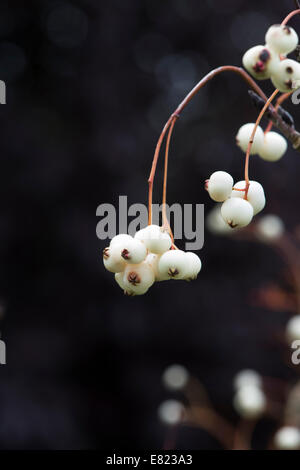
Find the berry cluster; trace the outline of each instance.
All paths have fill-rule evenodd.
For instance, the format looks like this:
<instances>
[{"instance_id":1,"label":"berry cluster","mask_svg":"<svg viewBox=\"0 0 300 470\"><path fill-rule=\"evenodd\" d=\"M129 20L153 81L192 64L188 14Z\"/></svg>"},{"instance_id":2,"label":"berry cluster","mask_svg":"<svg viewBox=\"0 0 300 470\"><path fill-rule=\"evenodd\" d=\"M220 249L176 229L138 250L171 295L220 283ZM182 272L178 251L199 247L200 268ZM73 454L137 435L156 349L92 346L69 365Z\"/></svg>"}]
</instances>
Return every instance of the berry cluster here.
<instances>
[{"instance_id":1,"label":"berry cluster","mask_svg":"<svg viewBox=\"0 0 300 470\"><path fill-rule=\"evenodd\" d=\"M105 267L115 274L115 279L127 295L140 295L145 293L154 282L171 279L184 279L188 280L196 278L201 268L201 262L197 255L179 250L173 243L173 237L166 211L166 201L168 160L171 137L176 122L187 105L199 91L203 87L216 76L222 72L233 72L239 75L252 89L262 104L260 112L255 123L244 124L239 130L236 136L236 143L245 154L244 180L234 183L231 175L223 171L217 171L212 174L205 186L211 198L215 201L221 203L221 208L212 213L209 222L211 229L223 233L224 231L247 226L255 215L262 211L266 203L264 190L261 184L249 179L249 155L257 154L266 161L278 161L287 150L287 140L278 133L270 131L274 123L297 150L300 140L299 133L294 130L293 123L287 124L287 112L283 120L283 109L279 106L289 96L292 91L300 87L300 63L287 57L288 54L296 49L298 44L297 32L286 24L294 15L300 13L299 9L291 12L280 25L274 25L269 28L265 37L266 44L253 47L243 55L243 65L255 79L270 79L276 88L268 98L249 74L242 68L230 65L218 67L204 76L185 97L167 120L157 141L148 182L148 226L136 233L134 237L127 235L118 235L111 242L110 246L104 249L103 255ZM165 152L162 206L162 222L163 228L152 224L152 200L154 179L161 148L165 142ZM270 122L264 132L259 125L268 107ZM273 100L279 92L284 92L277 100L275 107L271 106ZM270 238L274 238L271 226Z\"/></svg>"},{"instance_id":2,"label":"berry cluster","mask_svg":"<svg viewBox=\"0 0 300 470\"><path fill-rule=\"evenodd\" d=\"M298 36L294 29L284 24L270 26L265 37L266 44L252 47L245 53L242 60L245 68L251 73L253 77L259 80L270 79L275 87L282 92L288 92L298 87L300 83L300 64L294 60L286 58L286 55L295 50L298 44Z\"/></svg>"},{"instance_id":3,"label":"berry cluster","mask_svg":"<svg viewBox=\"0 0 300 470\"><path fill-rule=\"evenodd\" d=\"M265 196L263 188L261 184L255 181L250 181L248 189L246 189L247 186L246 181L240 181L233 185L233 178L229 173L222 171L215 171L206 182L206 188L211 198L217 202L224 202L221 206L221 215L230 228L234 228L247 226L251 222L252 218L264 208L265 204Z\"/></svg>"},{"instance_id":4,"label":"berry cluster","mask_svg":"<svg viewBox=\"0 0 300 470\"><path fill-rule=\"evenodd\" d=\"M177 249L173 243L169 233L157 225L150 225L140 230L132 237L126 234L119 234L112 239L110 245L103 250L103 260L105 268L109 271L115 274L115 279L126 295L132 296L145 294L155 281L160 281L174 279L181 279L189 281L197 278L197 276L201 268L201 262L199 257L195 253L187 252Z\"/></svg>"},{"instance_id":5,"label":"berry cluster","mask_svg":"<svg viewBox=\"0 0 300 470\"><path fill-rule=\"evenodd\" d=\"M277 132L269 131L264 132L260 126L257 126L254 137L251 149L249 154L258 154L263 160L268 161L277 161L283 156L287 149L287 143L286 139ZM243 152L247 152L248 145L255 125L254 123L247 123L242 126L239 130L236 136L236 142L237 144Z\"/></svg>"}]
</instances>

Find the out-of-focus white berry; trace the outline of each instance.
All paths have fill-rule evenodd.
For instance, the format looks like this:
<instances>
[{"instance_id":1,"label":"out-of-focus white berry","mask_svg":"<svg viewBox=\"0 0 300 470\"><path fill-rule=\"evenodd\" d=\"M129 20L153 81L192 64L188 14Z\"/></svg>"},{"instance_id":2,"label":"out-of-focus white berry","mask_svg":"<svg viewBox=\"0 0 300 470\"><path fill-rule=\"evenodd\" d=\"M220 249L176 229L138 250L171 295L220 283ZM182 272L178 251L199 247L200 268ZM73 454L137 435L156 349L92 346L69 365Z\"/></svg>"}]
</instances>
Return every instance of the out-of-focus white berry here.
<instances>
[{"instance_id":1,"label":"out-of-focus white berry","mask_svg":"<svg viewBox=\"0 0 300 470\"><path fill-rule=\"evenodd\" d=\"M186 273L184 277L185 280L195 280L197 277L199 272L200 272L202 264L200 259L195 253L191 252L186 252L185 255L187 262L187 268Z\"/></svg>"},{"instance_id":2,"label":"out-of-focus white berry","mask_svg":"<svg viewBox=\"0 0 300 470\"><path fill-rule=\"evenodd\" d=\"M261 376L255 371L250 369L246 369L241 371L235 376L234 381L234 387L236 390L241 388L247 386L261 387L262 383L262 381Z\"/></svg>"},{"instance_id":3,"label":"out-of-focus white berry","mask_svg":"<svg viewBox=\"0 0 300 470\"><path fill-rule=\"evenodd\" d=\"M250 184L247 195L247 199L253 208L253 214L255 215L261 211L265 206L266 201L265 198L264 190L261 184L255 181L250 181ZM243 191L238 191L233 189L231 197L244 198L245 192ZM247 186L245 181L238 181L233 187L239 189L243 189Z\"/></svg>"},{"instance_id":4,"label":"out-of-focus white berry","mask_svg":"<svg viewBox=\"0 0 300 470\"><path fill-rule=\"evenodd\" d=\"M189 374L186 368L180 365L176 364L169 366L164 372L162 378L163 383L165 387L171 390L179 390L185 387L189 378Z\"/></svg>"},{"instance_id":5,"label":"out-of-focus white berry","mask_svg":"<svg viewBox=\"0 0 300 470\"><path fill-rule=\"evenodd\" d=\"M211 210L208 214L206 218L206 225L209 231L212 233L219 235L227 235L232 233L232 230L224 220L221 214L221 204L219 204Z\"/></svg>"},{"instance_id":6,"label":"out-of-focus white berry","mask_svg":"<svg viewBox=\"0 0 300 470\"><path fill-rule=\"evenodd\" d=\"M153 270L149 264L144 261L137 265L127 265L124 271L123 279L125 290L132 291L136 295L142 295L147 292L147 291L155 281L155 276Z\"/></svg>"},{"instance_id":7,"label":"out-of-focus white berry","mask_svg":"<svg viewBox=\"0 0 300 470\"><path fill-rule=\"evenodd\" d=\"M262 415L265 410L266 406L266 400L265 396L263 392L260 388L251 385L247 385L238 389L235 395L234 400L234 406L236 410L243 418L250 419L257 418Z\"/></svg>"},{"instance_id":8,"label":"out-of-focus white berry","mask_svg":"<svg viewBox=\"0 0 300 470\"><path fill-rule=\"evenodd\" d=\"M132 240L132 237L130 235L126 234L119 234L112 238L110 245L111 247L116 244L120 244L121 243L129 241L127 240Z\"/></svg>"},{"instance_id":9,"label":"out-of-focus white berry","mask_svg":"<svg viewBox=\"0 0 300 470\"><path fill-rule=\"evenodd\" d=\"M261 80L270 78L271 75L277 66L279 64L280 60L279 56L266 45L258 45L249 49L244 55L242 60L244 67L248 70L251 75L257 79Z\"/></svg>"},{"instance_id":10,"label":"out-of-focus white berry","mask_svg":"<svg viewBox=\"0 0 300 470\"><path fill-rule=\"evenodd\" d=\"M136 295L135 294L131 289L130 291L126 285L125 286L124 279L124 273L122 272L118 272L120 273L115 273L115 279L118 284L123 291L125 295L132 296Z\"/></svg>"},{"instance_id":11,"label":"out-of-focus white berry","mask_svg":"<svg viewBox=\"0 0 300 470\"><path fill-rule=\"evenodd\" d=\"M157 254L161 254L165 252L170 249L172 242L170 235L160 227L157 225L150 225L142 229L135 234L135 238L141 240L146 246L150 252Z\"/></svg>"},{"instance_id":12,"label":"out-of-focus white berry","mask_svg":"<svg viewBox=\"0 0 300 470\"><path fill-rule=\"evenodd\" d=\"M265 134L264 139L264 143L258 155L264 160L269 161L277 161L283 156L287 149L287 143L286 139L277 132L270 131Z\"/></svg>"},{"instance_id":13,"label":"out-of-focus white berry","mask_svg":"<svg viewBox=\"0 0 300 470\"><path fill-rule=\"evenodd\" d=\"M283 427L277 431L274 437L274 443L277 449L284 450L296 450L300 448L300 431L298 428L291 426L287 426Z\"/></svg>"},{"instance_id":14,"label":"out-of-focus white berry","mask_svg":"<svg viewBox=\"0 0 300 470\"><path fill-rule=\"evenodd\" d=\"M300 340L300 315L298 315L293 317L288 321L286 329L286 334L287 338L289 341Z\"/></svg>"},{"instance_id":15,"label":"out-of-focus white berry","mask_svg":"<svg viewBox=\"0 0 300 470\"><path fill-rule=\"evenodd\" d=\"M119 244L114 244L120 248L121 256L127 263L132 264L138 264L145 260L147 253L147 249L144 243L137 239L132 238Z\"/></svg>"},{"instance_id":16,"label":"out-of-focus white berry","mask_svg":"<svg viewBox=\"0 0 300 470\"><path fill-rule=\"evenodd\" d=\"M158 269L159 275L163 278L167 277L171 279L183 279L186 274L188 266L188 261L186 257L186 252L179 250L170 250L163 254L160 258L158 265Z\"/></svg>"},{"instance_id":17,"label":"out-of-focus white berry","mask_svg":"<svg viewBox=\"0 0 300 470\"><path fill-rule=\"evenodd\" d=\"M284 225L281 219L275 215L269 214L260 218L256 226L257 235L264 241L275 241L283 235L284 231Z\"/></svg>"},{"instance_id":18,"label":"out-of-focus white berry","mask_svg":"<svg viewBox=\"0 0 300 470\"><path fill-rule=\"evenodd\" d=\"M236 228L243 227L247 225L251 222L253 215L253 207L249 202L244 199L233 197L231 197L222 204L221 211L222 216L226 223L232 228Z\"/></svg>"},{"instance_id":19,"label":"out-of-focus white berry","mask_svg":"<svg viewBox=\"0 0 300 470\"><path fill-rule=\"evenodd\" d=\"M290 59L282 60L276 69L271 76L271 80L275 88L282 92L287 92L298 89L300 86L300 64L294 60Z\"/></svg>"},{"instance_id":20,"label":"out-of-focus white berry","mask_svg":"<svg viewBox=\"0 0 300 470\"><path fill-rule=\"evenodd\" d=\"M222 202L230 196L233 184L233 180L232 176L228 173L223 171L215 171L210 177L208 183L207 189L211 198L217 202Z\"/></svg>"},{"instance_id":21,"label":"out-of-focus white berry","mask_svg":"<svg viewBox=\"0 0 300 470\"><path fill-rule=\"evenodd\" d=\"M253 123L248 123L241 126L236 136L236 142L243 152L247 151L248 146L255 124ZM250 153L251 155L256 154L260 152L264 142L264 133L261 127L258 125L254 137L253 142Z\"/></svg>"},{"instance_id":22,"label":"out-of-focus white berry","mask_svg":"<svg viewBox=\"0 0 300 470\"><path fill-rule=\"evenodd\" d=\"M266 44L273 50L279 54L283 54L284 55L289 53L293 51L296 47L298 43L298 36L295 30L289 26L285 25L275 24L270 27L267 32L265 38Z\"/></svg>"},{"instance_id":23,"label":"out-of-focus white berry","mask_svg":"<svg viewBox=\"0 0 300 470\"><path fill-rule=\"evenodd\" d=\"M165 424L170 425L174 425L180 422L182 419L184 412L184 408L182 404L176 400L170 400L172 399L162 402L158 409L158 415L160 420Z\"/></svg>"},{"instance_id":24,"label":"out-of-focus white berry","mask_svg":"<svg viewBox=\"0 0 300 470\"><path fill-rule=\"evenodd\" d=\"M117 243L116 245L107 247L103 250L103 262L106 269L111 272L116 273L120 272L124 270L126 265L125 261L121 256L121 252Z\"/></svg>"}]
</instances>

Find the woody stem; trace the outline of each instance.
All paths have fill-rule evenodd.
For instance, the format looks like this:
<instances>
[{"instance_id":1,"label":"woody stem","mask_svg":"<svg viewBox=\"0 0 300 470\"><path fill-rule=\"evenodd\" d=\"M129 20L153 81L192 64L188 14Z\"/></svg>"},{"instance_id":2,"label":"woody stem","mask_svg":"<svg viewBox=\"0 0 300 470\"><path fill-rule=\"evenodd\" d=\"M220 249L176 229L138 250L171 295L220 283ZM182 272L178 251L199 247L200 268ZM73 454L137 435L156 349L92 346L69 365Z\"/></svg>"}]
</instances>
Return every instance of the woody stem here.
<instances>
[{"instance_id":1,"label":"woody stem","mask_svg":"<svg viewBox=\"0 0 300 470\"><path fill-rule=\"evenodd\" d=\"M276 106L274 108L276 112L280 106L293 92L292 91L290 92L284 93L280 96L279 97L276 102ZM269 122L264 132L265 136L269 131L271 131L273 124L272 120L269 120Z\"/></svg>"}]
</instances>

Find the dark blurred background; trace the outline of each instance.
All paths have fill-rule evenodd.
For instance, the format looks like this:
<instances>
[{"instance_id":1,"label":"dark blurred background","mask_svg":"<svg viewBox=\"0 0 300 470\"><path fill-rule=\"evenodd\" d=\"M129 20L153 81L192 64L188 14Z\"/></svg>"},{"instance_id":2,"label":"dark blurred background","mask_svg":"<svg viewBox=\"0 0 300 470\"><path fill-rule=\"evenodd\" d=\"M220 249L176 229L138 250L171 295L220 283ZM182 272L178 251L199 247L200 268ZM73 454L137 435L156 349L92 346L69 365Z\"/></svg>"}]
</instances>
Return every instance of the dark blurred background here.
<instances>
[{"instance_id":1,"label":"dark blurred background","mask_svg":"<svg viewBox=\"0 0 300 470\"><path fill-rule=\"evenodd\" d=\"M240 65L243 53L251 46L263 43L267 26L281 21L294 6L293 0L279 2L235 0L124 0L32 1L2 0L0 7L0 78L7 84L7 103L0 108L0 282L1 308L0 330L7 346L7 365L0 367L0 448L7 449L162 448L166 429L156 415L159 404L170 396L161 383L162 372L171 363L181 363L205 385L218 411L234 423L237 417L232 407L232 378L238 370L251 367L266 375L289 379L292 373L282 359L284 351L275 339L289 316L285 311L272 313L252 304L252 291L269 279L281 279L283 266L273 250L258 244L205 234L205 244L200 254L204 266L196 283L170 282L154 285L144 297L126 298L102 264L101 252L106 243L96 238L96 207L103 202L118 204L118 195L128 195L128 204L147 201L147 179L157 138L164 123L179 102L201 77L214 67L227 64ZM231 172L235 180L242 178L243 155L235 144L235 133L243 123L255 120L257 112L250 103L245 83L233 74L225 74L212 81L191 103L177 123L171 147L168 195L169 203L205 203L206 214L213 205L203 188L203 181L214 171L220 169ZM284 158L273 166L253 156L249 173L264 185L267 197L266 211L280 215L289 228L298 223L300 157L290 148ZM176 447L183 449L219 448L219 443L202 431L183 427L179 432ZM160 201L162 172L159 167L154 195L155 202ZM258 449L266 444L265 432L258 431L255 444ZM286 108L300 121L300 111L289 102ZM261 82L267 95L273 89L268 82ZM300 32L300 20L296 18L290 23Z\"/></svg>"}]
</instances>

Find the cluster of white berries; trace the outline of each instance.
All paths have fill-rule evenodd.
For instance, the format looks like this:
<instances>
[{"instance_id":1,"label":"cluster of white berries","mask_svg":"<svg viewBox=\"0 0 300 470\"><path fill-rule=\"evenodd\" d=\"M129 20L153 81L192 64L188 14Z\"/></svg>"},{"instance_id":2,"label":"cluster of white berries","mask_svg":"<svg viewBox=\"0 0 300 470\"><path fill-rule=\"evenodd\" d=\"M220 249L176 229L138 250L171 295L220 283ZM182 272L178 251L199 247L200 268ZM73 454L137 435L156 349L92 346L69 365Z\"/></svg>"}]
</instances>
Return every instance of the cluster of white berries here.
<instances>
[{"instance_id":1,"label":"cluster of white berries","mask_svg":"<svg viewBox=\"0 0 300 470\"><path fill-rule=\"evenodd\" d=\"M254 137L253 142L251 149L250 154L258 154L263 160L268 161L277 161L283 156L287 149L287 142L285 138L278 133L271 131L264 133L261 127L257 126ZM246 152L252 133L255 123L248 123L241 126L236 136L236 142L243 152Z\"/></svg>"},{"instance_id":2,"label":"cluster of white berries","mask_svg":"<svg viewBox=\"0 0 300 470\"><path fill-rule=\"evenodd\" d=\"M157 225L149 225L135 233L135 237L125 234L119 234L112 239L110 245L103 250L103 259L104 265L108 271L115 273L115 279L126 295L132 296L145 294L155 281L160 281L172 279L176 279L191 280L196 279L201 267L201 260L195 253L182 251L177 249L172 249L172 241L169 234Z\"/></svg>"},{"instance_id":3,"label":"cluster of white berries","mask_svg":"<svg viewBox=\"0 0 300 470\"><path fill-rule=\"evenodd\" d=\"M247 226L251 222L252 218L264 208L265 204L265 196L263 188L261 184L255 181L250 181L246 200L244 197L245 195L246 181L239 181L234 186L232 177L229 173L222 171L215 171L206 182L206 188L211 198L217 202L223 202L221 209L221 215L229 227L234 228Z\"/></svg>"},{"instance_id":4,"label":"cluster of white berries","mask_svg":"<svg viewBox=\"0 0 300 470\"><path fill-rule=\"evenodd\" d=\"M234 380L234 387L236 391L233 403L235 408L239 415L246 419L254 419L260 417L264 412L266 408L266 398L262 388L262 380L260 376L256 371L250 370L243 370L237 374Z\"/></svg>"},{"instance_id":5,"label":"cluster of white berries","mask_svg":"<svg viewBox=\"0 0 300 470\"><path fill-rule=\"evenodd\" d=\"M298 44L298 36L295 30L289 26L285 25L273 25L268 30L265 37L266 44L252 47L245 53L242 60L245 68L251 73L253 77L260 80L267 79L271 79L274 86L282 92L288 92L300 87L300 64L296 61L291 59L287 59L286 55L295 50Z\"/></svg>"}]
</instances>

